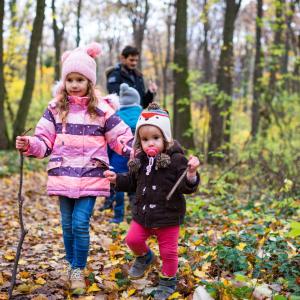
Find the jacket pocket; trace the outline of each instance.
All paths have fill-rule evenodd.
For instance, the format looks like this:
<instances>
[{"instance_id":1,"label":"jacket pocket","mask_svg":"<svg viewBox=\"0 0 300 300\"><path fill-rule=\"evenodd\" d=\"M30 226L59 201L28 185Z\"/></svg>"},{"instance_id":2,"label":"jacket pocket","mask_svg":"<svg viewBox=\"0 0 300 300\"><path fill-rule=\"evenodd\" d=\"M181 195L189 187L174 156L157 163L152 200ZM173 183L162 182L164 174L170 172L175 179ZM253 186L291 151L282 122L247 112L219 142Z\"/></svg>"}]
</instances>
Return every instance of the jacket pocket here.
<instances>
[{"instance_id":1,"label":"jacket pocket","mask_svg":"<svg viewBox=\"0 0 300 300\"><path fill-rule=\"evenodd\" d=\"M50 159L47 166L47 171L57 168L58 168L62 165L63 159L62 157L54 157Z\"/></svg>"}]
</instances>

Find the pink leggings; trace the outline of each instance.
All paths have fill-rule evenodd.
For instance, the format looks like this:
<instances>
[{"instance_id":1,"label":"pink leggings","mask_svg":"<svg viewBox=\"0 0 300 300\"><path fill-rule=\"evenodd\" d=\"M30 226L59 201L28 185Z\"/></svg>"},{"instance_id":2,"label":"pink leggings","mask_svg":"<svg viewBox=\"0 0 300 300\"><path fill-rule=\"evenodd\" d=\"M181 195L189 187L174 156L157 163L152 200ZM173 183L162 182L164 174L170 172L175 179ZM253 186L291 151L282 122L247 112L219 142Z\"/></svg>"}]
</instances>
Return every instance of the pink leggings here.
<instances>
[{"instance_id":1,"label":"pink leggings","mask_svg":"<svg viewBox=\"0 0 300 300\"><path fill-rule=\"evenodd\" d=\"M126 242L130 249L138 256L144 255L148 252L149 248L146 243L146 241L151 235L155 235L158 241L160 254L162 261L162 274L165 276L172 277L176 275L178 267L178 255L177 251L178 247L179 226L172 226L160 228L146 228L134 221L132 221L128 233L126 237Z\"/></svg>"}]
</instances>

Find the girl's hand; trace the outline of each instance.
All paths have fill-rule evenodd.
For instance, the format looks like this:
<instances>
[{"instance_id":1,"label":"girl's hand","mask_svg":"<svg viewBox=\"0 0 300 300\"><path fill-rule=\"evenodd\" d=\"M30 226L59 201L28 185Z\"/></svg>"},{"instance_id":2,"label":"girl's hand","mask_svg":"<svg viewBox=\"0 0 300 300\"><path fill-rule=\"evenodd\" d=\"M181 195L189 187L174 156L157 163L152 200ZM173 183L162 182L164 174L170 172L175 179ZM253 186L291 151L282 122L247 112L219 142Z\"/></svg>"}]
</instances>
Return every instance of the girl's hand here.
<instances>
[{"instance_id":1,"label":"girl's hand","mask_svg":"<svg viewBox=\"0 0 300 300\"><path fill-rule=\"evenodd\" d=\"M108 170L103 173L106 178L110 181L110 183L116 184L116 180L117 176L115 172Z\"/></svg>"},{"instance_id":2,"label":"girl's hand","mask_svg":"<svg viewBox=\"0 0 300 300\"><path fill-rule=\"evenodd\" d=\"M196 172L200 165L200 161L199 160L196 156L190 155L188 163L188 170L187 174L189 178L190 177L196 176Z\"/></svg>"},{"instance_id":3,"label":"girl's hand","mask_svg":"<svg viewBox=\"0 0 300 300\"><path fill-rule=\"evenodd\" d=\"M27 151L29 147L29 137L27 136L17 136L16 139L16 149L17 149L24 152L25 151Z\"/></svg>"}]
</instances>

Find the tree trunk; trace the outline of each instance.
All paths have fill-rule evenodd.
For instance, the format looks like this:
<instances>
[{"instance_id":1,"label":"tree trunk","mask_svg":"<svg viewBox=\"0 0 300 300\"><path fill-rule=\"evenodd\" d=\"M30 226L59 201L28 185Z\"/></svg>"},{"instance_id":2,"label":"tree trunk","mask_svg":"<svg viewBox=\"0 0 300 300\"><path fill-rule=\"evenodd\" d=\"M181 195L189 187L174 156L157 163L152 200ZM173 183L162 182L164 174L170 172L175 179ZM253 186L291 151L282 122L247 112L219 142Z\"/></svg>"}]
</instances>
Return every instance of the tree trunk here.
<instances>
[{"instance_id":1,"label":"tree trunk","mask_svg":"<svg viewBox=\"0 0 300 300\"><path fill-rule=\"evenodd\" d=\"M31 101L34 88L35 80L36 66L37 62L38 50L41 40L42 36L45 8L45 0L37 0L36 12L36 16L34 20L33 26L28 53L27 59L26 74L26 79L24 87L22 96L13 128L13 134L14 138L20 134L24 131L26 121Z\"/></svg>"},{"instance_id":2,"label":"tree trunk","mask_svg":"<svg viewBox=\"0 0 300 300\"><path fill-rule=\"evenodd\" d=\"M293 77L292 86L293 84L293 92L296 93L300 94L300 33L297 37L298 45L298 52L295 52L299 54L297 56L294 64Z\"/></svg>"},{"instance_id":3,"label":"tree trunk","mask_svg":"<svg viewBox=\"0 0 300 300\"><path fill-rule=\"evenodd\" d=\"M276 76L281 67L283 58L282 51L284 48L282 36L283 26L284 25L283 18L283 14L284 0L275 0L276 4L274 34L274 38L272 46L270 48L270 52L271 52L269 65L270 75L269 79L267 92L266 94L264 106L261 112L262 113L261 117L262 123L262 134L265 135L270 125L271 121L271 115L275 113L273 106L273 99L278 91L279 86L276 83Z\"/></svg>"},{"instance_id":4,"label":"tree trunk","mask_svg":"<svg viewBox=\"0 0 300 300\"><path fill-rule=\"evenodd\" d=\"M82 0L78 0L77 11L76 30L77 29L76 43L77 47L79 47L80 41L80 22L81 14Z\"/></svg>"},{"instance_id":5,"label":"tree trunk","mask_svg":"<svg viewBox=\"0 0 300 300\"><path fill-rule=\"evenodd\" d=\"M294 50L294 55L297 56L297 48L296 50L294 46L295 44L295 36L292 28L292 24L295 14L295 9L296 9L295 5L297 0L292 0L291 2L287 4L290 8L287 8L287 12L285 13L286 17L286 23L287 29L286 27L285 42L285 51L283 61L282 69L281 71L285 76L284 81L285 79L285 89L291 93L292 93L292 81L288 73L289 58L289 54L290 50Z\"/></svg>"},{"instance_id":6,"label":"tree trunk","mask_svg":"<svg viewBox=\"0 0 300 300\"><path fill-rule=\"evenodd\" d=\"M176 66L174 73L174 98L173 102L174 114L174 136L184 147L189 148L195 147L194 146L191 117L191 107L189 86L187 81L188 77L188 64L187 41L187 0L177 0L176 5L175 39L174 50L174 62Z\"/></svg>"},{"instance_id":7,"label":"tree trunk","mask_svg":"<svg viewBox=\"0 0 300 300\"><path fill-rule=\"evenodd\" d=\"M148 0L135 0L135 8L132 12L131 18L133 27L133 33L135 45L139 51L140 53L140 58L141 58L138 63L138 67L141 71L142 67L142 51L144 36L145 31L147 22L148 21L149 7L150 9Z\"/></svg>"},{"instance_id":8,"label":"tree trunk","mask_svg":"<svg viewBox=\"0 0 300 300\"><path fill-rule=\"evenodd\" d=\"M55 4L55 0L52 0L52 25L54 36L55 56L55 73L54 77L55 81L59 81L60 77L60 67L61 49L61 44L63 39L64 31L64 26L60 29L58 28L57 21L57 16Z\"/></svg>"},{"instance_id":9,"label":"tree trunk","mask_svg":"<svg viewBox=\"0 0 300 300\"><path fill-rule=\"evenodd\" d=\"M255 138L258 132L259 126L259 121L260 113L259 115L260 102L260 98L262 94L262 86L261 82L263 71L262 67L262 63L263 55L261 45L261 34L262 32L261 27L263 15L263 0L257 0L257 7L256 30L256 44L255 61L254 66L253 89L253 101L252 105L251 128L251 136Z\"/></svg>"},{"instance_id":10,"label":"tree trunk","mask_svg":"<svg viewBox=\"0 0 300 300\"><path fill-rule=\"evenodd\" d=\"M235 4L235 0L226 0L226 4L223 35L223 45L221 51L217 74L217 81L216 81L220 95L219 94L220 100L212 102L211 109L210 129L211 133L208 148L210 154L217 151L221 151L225 154L229 154L229 148L231 125L231 109L232 101L231 97L232 93L233 61L233 41L234 25L241 2ZM223 160L221 157L211 155L207 158L210 163L219 162ZM224 148L225 145L225 152Z\"/></svg>"},{"instance_id":11,"label":"tree trunk","mask_svg":"<svg viewBox=\"0 0 300 300\"><path fill-rule=\"evenodd\" d=\"M9 145L9 140L7 131L7 127L5 119L4 109L5 91L4 73L3 52L3 31L4 11L5 1L0 1L0 150L8 149Z\"/></svg>"},{"instance_id":12,"label":"tree trunk","mask_svg":"<svg viewBox=\"0 0 300 300\"><path fill-rule=\"evenodd\" d=\"M167 106L166 99L168 92L168 87L169 73L168 71L169 65L171 61L171 33L172 19L171 8L171 4L169 4L169 11L167 17L166 23L167 27L167 43L165 60L163 66L162 70L163 80L163 105L166 109Z\"/></svg>"}]
</instances>

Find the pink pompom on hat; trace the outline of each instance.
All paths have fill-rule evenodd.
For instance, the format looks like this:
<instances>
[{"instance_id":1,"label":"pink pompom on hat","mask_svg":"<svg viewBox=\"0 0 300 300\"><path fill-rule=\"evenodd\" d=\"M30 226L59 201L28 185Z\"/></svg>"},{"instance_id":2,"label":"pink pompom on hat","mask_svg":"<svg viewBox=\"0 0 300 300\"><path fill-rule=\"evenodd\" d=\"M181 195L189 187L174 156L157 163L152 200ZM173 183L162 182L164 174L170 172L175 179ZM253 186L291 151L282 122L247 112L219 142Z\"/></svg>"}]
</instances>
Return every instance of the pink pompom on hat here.
<instances>
[{"instance_id":1,"label":"pink pompom on hat","mask_svg":"<svg viewBox=\"0 0 300 300\"><path fill-rule=\"evenodd\" d=\"M84 47L77 48L71 51L64 52L61 59L62 63L62 81L64 84L67 75L73 72L79 73L83 75L91 81L95 86L96 82L96 63L95 58L101 55L101 48L99 43L94 42Z\"/></svg>"}]
</instances>

